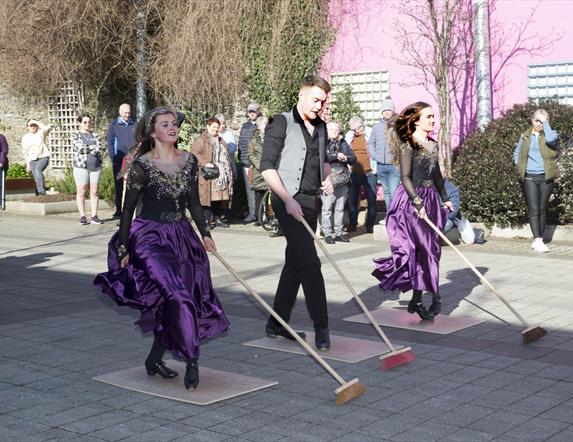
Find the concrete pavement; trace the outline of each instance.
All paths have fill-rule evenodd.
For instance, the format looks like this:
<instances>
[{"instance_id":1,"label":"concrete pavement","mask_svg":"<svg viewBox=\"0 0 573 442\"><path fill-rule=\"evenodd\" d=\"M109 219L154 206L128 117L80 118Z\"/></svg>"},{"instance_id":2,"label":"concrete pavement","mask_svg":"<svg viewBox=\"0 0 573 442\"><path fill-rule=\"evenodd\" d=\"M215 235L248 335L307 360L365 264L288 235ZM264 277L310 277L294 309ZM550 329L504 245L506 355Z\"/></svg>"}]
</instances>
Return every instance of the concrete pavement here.
<instances>
[{"instance_id":1,"label":"concrete pavement","mask_svg":"<svg viewBox=\"0 0 573 442\"><path fill-rule=\"evenodd\" d=\"M551 333L534 344L522 346L519 322L477 279L453 252L444 247L441 265L441 283L445 314L466 314L485 320L481 324L447 336L391 328L385 329L395 343L413 346L417 361L388 372L380 372L377 357L357 364L331 363L344 378L358 377L368 390L364 395L344 406L333 405L336 382L309 357L246 347L241 343L263 336L266 314L214 258L211 262L214 285L233 324L229 334L201 348L201 365L276 380L280 385L204 408L158 398L91 381L92 376L142 364L151 342L150 336L142 337L133 324L139 315L127 308L117 308L91 285L95 273L105 270L107 242L117 225L113 221L100 226L80 226L73 216L31 217L0 214L0 440L5 441L114 441L209 440L364 441L375 440L416 441L440 440L465 441L573 440L573 319L571 301L573 243L553 243L549 254L537 255L525 240L490 240L485 245L462 246L462 250L528 321L542 323ZM283 261L284 239L272 239L252 226L237 226L212 233L221 253L270 303ZM389 254L388 242L373 241L371 235L360 235L347 244L328 246L370 309L381 305L405 308L408 296L379 291L372 276L372 258ZM376 340L372 326L343 322L342 318L361 312L329 263L323 260L331 320L331 333ZM302 297L295 308L292 323L299 328L312 329Z\"/></svg>"}]
</instances>

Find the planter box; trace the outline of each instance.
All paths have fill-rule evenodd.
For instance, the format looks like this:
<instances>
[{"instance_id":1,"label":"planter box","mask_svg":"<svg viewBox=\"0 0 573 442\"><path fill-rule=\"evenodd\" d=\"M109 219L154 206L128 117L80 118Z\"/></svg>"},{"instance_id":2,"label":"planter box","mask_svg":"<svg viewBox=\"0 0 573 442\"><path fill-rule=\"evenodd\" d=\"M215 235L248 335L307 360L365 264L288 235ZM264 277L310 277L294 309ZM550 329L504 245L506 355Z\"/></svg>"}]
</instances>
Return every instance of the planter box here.
<instances>
[{"instance_id":1,"label":"planter box","mask_svg":"<svg viewBox=\"0 0 573 442\"><path fill-rule=\"evenodd\" d=\"M7 178L5 182L5 188L7 194L14 193L21 193L34 192L36 188L35 179L27 177L28 178Z\"/></svg>"},{"instance_id":2,"label":"planter box","mask_svg":"<svg viewBox=\"0 0 573 442\"><path fill-rule=\"evenodd\" d=\"M47 203L15 201L7 204L7 211L10 213L18 213L28 215L34 215L43 216L55 214L77 212L76 201L68 201ZM110 207L104 200L99 200L99 209L106 209ZM89 198L86 202L86 207L89 207Z\"/></svg>"}]
</instances>

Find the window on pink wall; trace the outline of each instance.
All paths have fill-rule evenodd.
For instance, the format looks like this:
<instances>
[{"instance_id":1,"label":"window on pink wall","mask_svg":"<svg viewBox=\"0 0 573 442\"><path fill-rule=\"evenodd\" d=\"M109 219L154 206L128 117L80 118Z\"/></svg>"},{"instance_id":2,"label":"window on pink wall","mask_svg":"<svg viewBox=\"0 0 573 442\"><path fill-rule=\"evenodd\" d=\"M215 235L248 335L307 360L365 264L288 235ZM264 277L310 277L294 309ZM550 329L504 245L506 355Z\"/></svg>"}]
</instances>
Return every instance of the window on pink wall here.
<instances>
[{"instance_id":1,"label":"window on pink wall","mask_svg":"<svg viewBox=\"0 0 573 442\"><path fill-rule=\"evenodd\" d=\"M532 99L538 99L556 97L561 102L565 104L573 105L573 61L569 62L537 64L528 65L528 97Z\"/></svg>"},{"instance_id":2,"label":"window on pink wall","mask_svg":"<svg viewBox=\"0 0 573 442\"><path fill-rule=\"evenodd\" d=\"M351 86L353 98L360 108L365 122L367 126L371 126L379 121L381 117L380 106L383 99L390 94L390 83L388 70L380 70L376 71L369 71L345 73L332 73L330 78L331 82L333 99L336 97L336 93L342 91L346 84Z\"/></svg>"}]
</instances>

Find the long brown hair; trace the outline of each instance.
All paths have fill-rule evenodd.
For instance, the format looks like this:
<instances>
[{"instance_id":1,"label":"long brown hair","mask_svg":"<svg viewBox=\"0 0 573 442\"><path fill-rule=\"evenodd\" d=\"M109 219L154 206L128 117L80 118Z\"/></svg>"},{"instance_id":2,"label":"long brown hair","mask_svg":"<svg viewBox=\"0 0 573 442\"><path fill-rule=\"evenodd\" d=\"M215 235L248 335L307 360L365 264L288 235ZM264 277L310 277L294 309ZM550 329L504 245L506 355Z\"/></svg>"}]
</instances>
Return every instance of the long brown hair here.
<instances>
[{"instance_id":1,"label":"long brown hair","mask_svg":"<svg viewBox=\"0 0 573 442\"><path fill-rule=\"evenodd\" d=\"M417 143L414 142L413 135L416 128L415 123L419 120L423 109L431 107L428 103L419 101L407 106L401 111L399 115L394 117L388 122L388 126L391 131L389 138L393 155L393 161L396 166L399 164L400 148L402 144L408 144L414 148L418 148Z\"/></svg>"}]
</instances>

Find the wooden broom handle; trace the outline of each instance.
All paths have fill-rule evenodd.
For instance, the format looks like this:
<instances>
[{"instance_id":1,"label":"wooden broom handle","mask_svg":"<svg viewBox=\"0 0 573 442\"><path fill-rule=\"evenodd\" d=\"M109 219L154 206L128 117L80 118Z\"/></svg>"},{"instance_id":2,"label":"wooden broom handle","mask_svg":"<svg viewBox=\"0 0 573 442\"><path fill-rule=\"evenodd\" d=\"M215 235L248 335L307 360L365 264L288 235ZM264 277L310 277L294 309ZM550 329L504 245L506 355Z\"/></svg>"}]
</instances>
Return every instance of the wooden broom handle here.
<instances>
[{"instance_id":1,"label":"wooden broom handle","mask_svg":"<svg viewBox=\"0 0 573 442\"><path fill-rule=\"evenodd\" d=\"M293 330L287 322L283 320L253 288L228 264L218 252L214 251L212 253L221 263L252 295L279 324L289 332L305 350L309 352L341 385L346 385L347 383L312 347Z\"/></svg>"},{"instance_id":2,"label":"wooden broom handle","mask_svg":"<svg viewBox=\"0 0 573 442\"><path fill-rule=\"evenodd\" d=\"M301 218L301 221L309 233L313 238L329 261L335 269L361 308L368 318L370 322L388 347L393 353L396 349L381 328L359 296L352 285L341 270L331 255L327 250L325 245L318 239L304 218Z\"/></svg>"},{"instance_id":3,"label":"wooden broom handle","mask_svg":"<svg viewBox=\"0 0 573 442\"><path fill-rule=\"evenodd\" d=\"M522 323L527 329L529 325L526 321L511 305L494 287L481 272L480 272L473 265L459 250L434 223L430 220L427 215L423 218L429 225L462 259L479 278L481 282L489 288L512 312Z\"/></svg>"}]
</instances>

